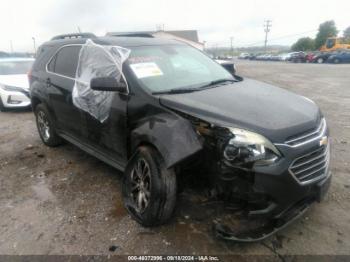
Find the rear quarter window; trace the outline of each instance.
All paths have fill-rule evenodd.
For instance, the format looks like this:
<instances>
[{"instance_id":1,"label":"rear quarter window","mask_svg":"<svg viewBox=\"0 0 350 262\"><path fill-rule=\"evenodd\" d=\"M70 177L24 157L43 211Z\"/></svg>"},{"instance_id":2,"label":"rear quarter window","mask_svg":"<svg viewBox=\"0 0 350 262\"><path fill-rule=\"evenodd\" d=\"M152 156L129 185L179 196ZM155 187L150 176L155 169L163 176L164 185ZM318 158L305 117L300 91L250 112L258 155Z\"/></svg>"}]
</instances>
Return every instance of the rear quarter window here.
<instances>
[{"instance_id":1,"label":"rear quarter window","mask_svg":"<svg viewBox=\"0 0 350 262\"><path fill-rule=\"evenodd\" d=\"M78 62L80 49L81 49L81 45L75 45L73 46L66 46L60 49L52 58L49 63L47 67L48 71L61 75L73 78L75 78L76 71Z\"/></svg>"}]
</instances>

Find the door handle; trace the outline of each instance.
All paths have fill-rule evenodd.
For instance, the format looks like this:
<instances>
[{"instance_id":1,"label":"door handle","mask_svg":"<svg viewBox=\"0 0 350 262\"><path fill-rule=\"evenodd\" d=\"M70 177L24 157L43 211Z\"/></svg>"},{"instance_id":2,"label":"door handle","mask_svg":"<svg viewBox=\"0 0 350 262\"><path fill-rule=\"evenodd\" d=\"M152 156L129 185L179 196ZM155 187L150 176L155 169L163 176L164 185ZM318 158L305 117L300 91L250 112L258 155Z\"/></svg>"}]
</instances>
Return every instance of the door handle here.
<instances>
[{"instance_id":1,"label":"door handle","mask_svg":"<svg viewBox=\"0 0 350 262\"><path fill-rule=\"evenodd\" d=\"M46 81L46 85L47 89L49 86L50 88L51 82L50 78L47 78Z\"/></svg>"}]
</instances>

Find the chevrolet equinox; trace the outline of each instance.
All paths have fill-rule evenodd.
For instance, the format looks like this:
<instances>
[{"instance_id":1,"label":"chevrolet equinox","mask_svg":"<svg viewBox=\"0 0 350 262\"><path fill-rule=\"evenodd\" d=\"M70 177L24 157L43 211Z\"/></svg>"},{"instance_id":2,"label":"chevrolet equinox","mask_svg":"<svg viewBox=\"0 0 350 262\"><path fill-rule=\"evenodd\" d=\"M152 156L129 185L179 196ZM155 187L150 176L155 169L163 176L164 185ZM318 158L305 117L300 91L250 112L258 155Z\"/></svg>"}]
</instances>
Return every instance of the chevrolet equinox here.
<instances>
[{"instance_id":1,"label":"chevrolet equinox","mask_svg":"<svg viewBox=\"0 0 350 262\"><path fill-rule=\"evenodd\" d=\"M204 176L209 176L213 186L222 185L226 190L247 203L249 217L263 217L278 221L290 221L311 204L322 199L329 187L331 176L329 169L330 148L326 121L318 106L309 99L277 87L250 79L244 79L226 70L216 62L200 51L184 43L174 40L143 37L95 37L89 35L90 40L85 37L57 37L41 46L29 77L32 105L40 138L44 144L51 147L58 146L65 140L75 145L124 173L122 189L124 205L133 218L143 226L152 226L164 223L171 217L175 208L178 180L183 170L192 165ZM92 41L95 45L104 47L113 46L124 48L130 51L121 68L121 78L110 77L102 71L87 83L92 95L81 97L87 107L92 106L96 112L108 112L102 120L85 108L78 107L74 101L73 91L77 80L79 59L83 57L81 51L87 41ZM100 91L112 102L95 104ZM221 236L228 239L235 239L231 233L221 230ZM91 55L92 67L96 61L101 60L99 55Z\"/></svg>"}]
</instances>

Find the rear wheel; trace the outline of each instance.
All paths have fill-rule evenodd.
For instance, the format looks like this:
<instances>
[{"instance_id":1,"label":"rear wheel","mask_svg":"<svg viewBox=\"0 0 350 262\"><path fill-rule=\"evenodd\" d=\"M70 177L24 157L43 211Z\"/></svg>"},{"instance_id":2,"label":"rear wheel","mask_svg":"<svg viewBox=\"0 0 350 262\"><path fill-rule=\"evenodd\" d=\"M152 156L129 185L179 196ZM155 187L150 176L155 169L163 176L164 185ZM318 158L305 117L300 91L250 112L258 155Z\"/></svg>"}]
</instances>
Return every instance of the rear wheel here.
<instances>
[{"instance_id":1,"label":"rear wheel","mask_svg":"<svg viewBox=\"0 0 350 262\"><path fill-rule=\"evenodd\" d=\"M174 170L166 168L163 158L157 150L151 147L143 146L138 148L135 156L131 159L125 172L122 189L123 193L124 205L133 218L139 223L144 226L153 226L165 223L172 215L175 207L176 199L176 176Z\"/></svg>"},{"instance_id":2,"label":"rear wheel","mask_svg":"<svg viewBox=\"0 0 350 262\"><path fill-rule=\"evenodd\" d=\"M323 64L324 60L323 58L319 58L315 61L317 61L317 63L321 64L322 62Z\"/></svg>"},{"instance_id":3,"label":"rear wheel","mask_svg":"<svg viewBox=\"0 0 350 262\"><path fill-rule=\"evenodd\" d=\"M333 62L336 64L340 63L340 60L337 58L335 58Z\"/></svg>"},{"instance_id":4,"label":"rear wheel","mask_svg":"<svg viewBox=\"0 0 350 262\"><path fill-rule=\"evenodd\" d=\"M36 122L38 131L41 139L44 144L48 146L53 147L60 145L63 141L61 137L58 136L56 132L54 127L54 123L47 109L43 104L40 104L36 106L35 110Z\"/></svg>"}]
</instances>

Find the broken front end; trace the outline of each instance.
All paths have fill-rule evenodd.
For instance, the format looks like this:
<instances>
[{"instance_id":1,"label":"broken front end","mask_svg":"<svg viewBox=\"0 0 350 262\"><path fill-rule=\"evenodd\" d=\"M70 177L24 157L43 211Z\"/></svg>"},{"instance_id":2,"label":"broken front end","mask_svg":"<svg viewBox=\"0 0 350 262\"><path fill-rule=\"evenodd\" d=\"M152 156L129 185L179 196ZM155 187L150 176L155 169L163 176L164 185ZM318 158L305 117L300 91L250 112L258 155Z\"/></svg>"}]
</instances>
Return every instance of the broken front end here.
<instances>
[{"instance_id":1,"label":"broken front end","mask_svg":"<svg viewBox=\"0 0 350 262\"><path fill-rule=\"evenodd\" d=\"M236 128L223 128L198 119L186 116L193 124L197 133L203 140L203 149L197 156L196 170L201 177L205 174L216 196L229 202L238 202L242 205L244 213L249 220L260 219L266 220L260 227L248 232L233 230L228 226L220 222L213 224L216 235L222 238L236 241L247 242L261 240L269 236L285 226L298 217L302 215L313 202L320 201L328 190L331 178L329 170L329 151L328 132L324 118L317 130L301 136L297 136L283 144L274 144L261 135L247 130Z\"/></svg>"}]
</instances>

